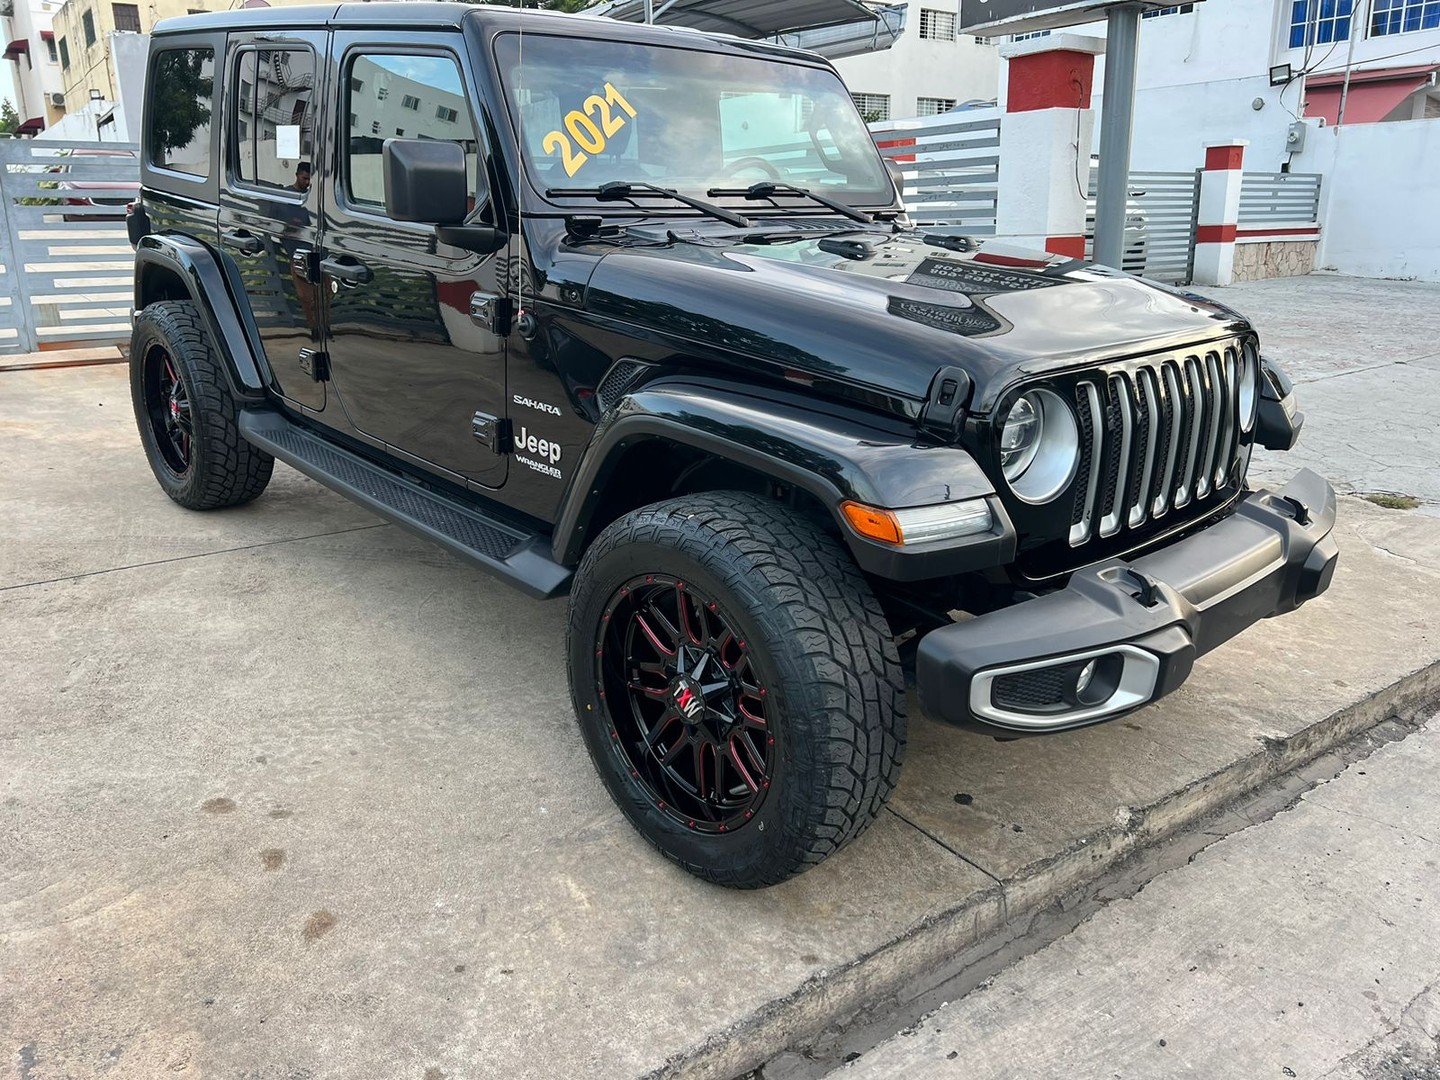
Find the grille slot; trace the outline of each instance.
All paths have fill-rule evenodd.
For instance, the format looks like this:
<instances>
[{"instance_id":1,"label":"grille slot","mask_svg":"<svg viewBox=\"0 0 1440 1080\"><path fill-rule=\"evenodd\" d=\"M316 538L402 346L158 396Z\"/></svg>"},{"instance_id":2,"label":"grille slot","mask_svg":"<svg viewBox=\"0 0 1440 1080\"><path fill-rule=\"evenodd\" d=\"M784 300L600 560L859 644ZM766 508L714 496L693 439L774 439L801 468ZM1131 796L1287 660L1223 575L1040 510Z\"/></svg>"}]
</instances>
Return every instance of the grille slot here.
<instances>
[{"instance_id":1,"label":"grille slot","mask_svg":"<svg viewBox=\"0 0 1440 1080\"><path fill-rule=\"evenodd\" d=\"M1238 348L1230 346L1188 355L1155 357L1126 367L1126 372L1085 375L1076 386L1075 395L1081 442L1080 461L1069 538L1071 547L1137 527L1214 495L1225 487L1238 449Z\"/></svg>"}]
</instances>

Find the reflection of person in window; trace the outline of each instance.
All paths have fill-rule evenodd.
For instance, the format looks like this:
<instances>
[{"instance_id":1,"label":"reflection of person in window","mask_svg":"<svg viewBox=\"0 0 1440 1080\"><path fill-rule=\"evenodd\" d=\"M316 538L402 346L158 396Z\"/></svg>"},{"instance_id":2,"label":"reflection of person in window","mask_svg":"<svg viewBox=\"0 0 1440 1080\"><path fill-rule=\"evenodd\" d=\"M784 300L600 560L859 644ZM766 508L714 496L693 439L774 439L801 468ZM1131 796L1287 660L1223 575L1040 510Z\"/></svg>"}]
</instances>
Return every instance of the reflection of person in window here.
<instances>
[{"instance_id":1,"label":"reflection of person in window","mask_svg":"<svg viewBox=\"0 0 1440 1080\"><path fill-rule=\"evenodd\" d=\"M292 186L293 190L304 193L310 190L312 170L311 163L307 161L300 161L296 169L295 180Z\"/></svg>"},{"instance_id":2,"label":"reflection of person in window","mask_svg":"<svg viewBox=\"0 0 1440 1080\"><path fill-rule=\"evenodd\" d=\"M302 246L287 238L282 244L282 250L288 263L297 299L300 305L305 322L311 331L312 339L317 339L320 331L320 298L316 285L308 280L304 268L296 266L293 257L297 248ZM304 227L310 223L310 215L306 206L282 203L279 208L288 227ZM311 186L312 170L310 161L302 161L297 164L294 183L287 189L307 194Z\"/></svg>"}]
</instances>

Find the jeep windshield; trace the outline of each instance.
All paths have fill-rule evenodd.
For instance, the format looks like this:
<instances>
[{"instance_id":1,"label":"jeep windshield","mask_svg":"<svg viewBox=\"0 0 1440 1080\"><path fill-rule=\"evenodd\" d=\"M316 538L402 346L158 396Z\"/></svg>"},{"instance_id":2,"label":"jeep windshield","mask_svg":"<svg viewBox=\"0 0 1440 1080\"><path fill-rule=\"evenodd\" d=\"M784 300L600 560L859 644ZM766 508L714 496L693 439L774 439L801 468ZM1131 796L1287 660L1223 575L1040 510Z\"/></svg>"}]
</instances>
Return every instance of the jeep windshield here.
<instances>
[{"instance_id":1,"label":"jeep windshield","mask_svg":"<svg viewBox=\"0 0 1440 1080\"><path fill-rule=\"evenodd\" d=\"M530 187L543 198L547 191L589 189L616 182L657 185L703 199L711 189L744 189L764 180L803 187L850 205L888 206L894 202L894 187L850 96L836 74L823 68L766 57L567 37L509 33L496 40L496 52L511 118L518 131ZM548 195L551 204L571 207L585 195ZM782 199L773 213L789 212L807 205L804 200ZM644 213L673 212L673 208L647 204ZM744 211L754 214L771 212L750 201ZM727 198L729 205L745 204L745 199Z\"/></svg>"}]
</instances>

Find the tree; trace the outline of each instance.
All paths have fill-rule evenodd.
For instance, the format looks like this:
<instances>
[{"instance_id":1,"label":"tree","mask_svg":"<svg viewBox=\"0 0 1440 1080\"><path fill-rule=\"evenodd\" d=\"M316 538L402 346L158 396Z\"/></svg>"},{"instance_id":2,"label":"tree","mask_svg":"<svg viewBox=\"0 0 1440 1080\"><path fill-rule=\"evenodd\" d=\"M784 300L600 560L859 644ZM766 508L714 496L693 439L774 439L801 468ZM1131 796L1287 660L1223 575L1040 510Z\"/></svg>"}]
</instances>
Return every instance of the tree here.
<instances>
[{"instance_id":1,"label":"tree","mask_svg":"<svg viewBox=\"0 0 1440 1080\"><path fill-rule=\"evenodd\" d=\"M212 59L208 50L169 50L162 55L153 85L150 107L153 112L151 128L155 146L162 154L189 146L197 130L211 121L213 92Z\"/></svg>"},{"instance_id":2,"label":"tree","mask_svg":"<svg viewBox=\"0 0 1440 1080\"><path fill-rule=\"evenodd\" d=\"M8 134L12 135L17 132L20 122L20 118L12 102L8 98L0 102L0 134Z\"/></svg>"}]
</instances>

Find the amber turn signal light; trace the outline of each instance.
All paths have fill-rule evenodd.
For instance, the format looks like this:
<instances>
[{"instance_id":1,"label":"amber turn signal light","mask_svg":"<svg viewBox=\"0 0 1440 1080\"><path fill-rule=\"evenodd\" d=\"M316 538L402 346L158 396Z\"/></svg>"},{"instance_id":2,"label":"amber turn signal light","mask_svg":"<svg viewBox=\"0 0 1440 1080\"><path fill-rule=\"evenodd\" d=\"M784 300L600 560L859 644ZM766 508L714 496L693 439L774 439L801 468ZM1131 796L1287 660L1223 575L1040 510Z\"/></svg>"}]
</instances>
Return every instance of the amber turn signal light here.
<instances>
[{"instance_id":1,"label":"amber turn signal light","mask_svg":"<svg viewBox=\"0 0 1440 1080\"><path fill-rule=\"evenodd\" d=\"M894 514L889 511L868 506L852 501L842 502L842 510L848 522L857 533L864 537L886 543L898 545L903 543L903 538L899 524Z\"/></svg>"}]
</instances>

